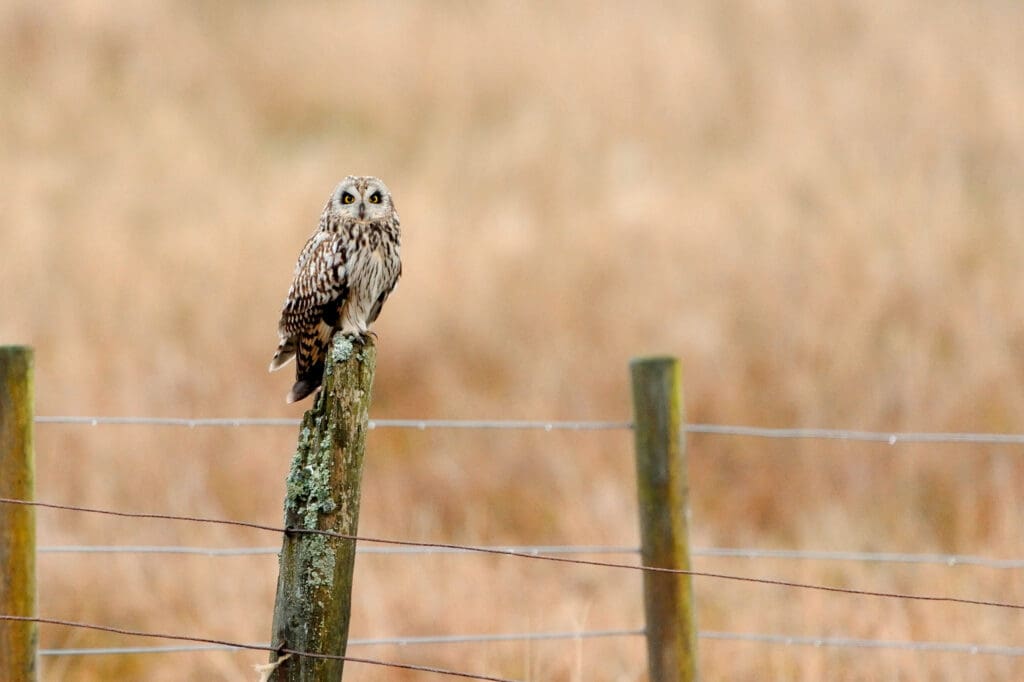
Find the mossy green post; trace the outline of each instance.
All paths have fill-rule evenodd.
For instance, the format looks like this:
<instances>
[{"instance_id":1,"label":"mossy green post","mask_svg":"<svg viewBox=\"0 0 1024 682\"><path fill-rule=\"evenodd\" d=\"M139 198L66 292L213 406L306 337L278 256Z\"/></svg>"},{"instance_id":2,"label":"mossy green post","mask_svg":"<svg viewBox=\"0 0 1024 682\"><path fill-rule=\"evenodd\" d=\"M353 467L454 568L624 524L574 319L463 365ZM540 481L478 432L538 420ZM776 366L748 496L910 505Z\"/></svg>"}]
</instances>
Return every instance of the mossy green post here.
<instances>
[{"instance_id":1,"label":"mossy green post","mask_svg":"<svg viewBox=\"0 0 1024 682\"><path fill-rule=\"evenodd\" d=\"M33 352L29 347L1 346L0 351L0 497L23 500L34 500L33 395ZM35 516L33 507L21 505L0 505L0 614L30 617L36 617L35 547ZM7 622L0 625L0 679L32 682L37 679L36 656L38 628L34 622Z\"/></svg>"},{"instance_id":2,"label":"mossy green post","mask_svg":"<svg viewBox=\"0 0 1024 682\"><path fill-rule=\"evenodd\" d=\"M683 403L679 360L668 357L638 358L631 363L637 474L643 564L647 566L690 570L688 535L688 497L687 466L683 428ZM648 653L649 678L651 682L695 682L697 678L697 632L691 575L645 572L643 579Z\"/></svg>"},{"instance_id":3,"label":"mossy green post","mask_svg":"<svg viewBox=\"0 0 1024 682\"><path fill-rule=\"evenodd\" d=\"M328 352L323 386L312 408L306 412L300 428L297 448L288 476L284 506L286 527L326 530L348 535L357 535L361 477L376 355L372 340L361 343L337 333ZM356 541L314 534L290 533L283 539L272 635L272 645L289 649L345 656L348 636ZM270 679L282 682L338 682L343 674L343 661L292 656L278 666ZM279 657L272 653L271 663Z\"/></svg>"}]
</instances>

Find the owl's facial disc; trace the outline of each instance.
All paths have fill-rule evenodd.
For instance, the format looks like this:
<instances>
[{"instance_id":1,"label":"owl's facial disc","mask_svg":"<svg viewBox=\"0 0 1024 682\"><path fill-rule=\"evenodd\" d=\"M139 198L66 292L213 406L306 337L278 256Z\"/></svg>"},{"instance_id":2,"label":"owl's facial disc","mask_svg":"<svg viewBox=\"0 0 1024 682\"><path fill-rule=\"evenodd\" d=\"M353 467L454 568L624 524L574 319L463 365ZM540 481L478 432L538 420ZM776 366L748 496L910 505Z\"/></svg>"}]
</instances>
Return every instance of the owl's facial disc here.
<instances>
[{"instance_id":1,"label":"owl's facial disc","mask_svg":"<svg viewBox=\"0 0 1024 682\"><path fill-rule=\"evenodd\" d=\"M376 178L368 176L348 176L336 188L333 202L334 210L339 217L344 215L347 219L363 222L375 222L392 219L393 208L388 190L384 183Z\"/></svg>"}]
</instances>

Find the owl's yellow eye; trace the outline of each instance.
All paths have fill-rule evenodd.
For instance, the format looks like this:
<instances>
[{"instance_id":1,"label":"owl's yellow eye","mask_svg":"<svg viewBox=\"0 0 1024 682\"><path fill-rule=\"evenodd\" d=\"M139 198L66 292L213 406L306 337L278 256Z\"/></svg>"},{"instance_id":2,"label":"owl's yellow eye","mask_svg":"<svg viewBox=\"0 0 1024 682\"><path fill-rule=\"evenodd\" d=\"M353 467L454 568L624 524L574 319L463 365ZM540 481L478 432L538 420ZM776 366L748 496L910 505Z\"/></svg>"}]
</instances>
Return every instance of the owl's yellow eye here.
<instances>
[{"instance_id":1,"label":"owl's yellow eye","mask_svg":"<svg viewBox=\"0 0 1024 682\"><path fill-rule=\"evenodd\" d=\"M373 192L368 198L368 202L375 204L380 203L381 199L381 194L378 192Z\"/></svg>"},{"instance_id":2,"label":"owl's yellow eye","mask_svg":"<svg viewBox=\"0 0 1024 682\"><path fill-rule=\"evenodd\" d=\"M352 204L355 200L355 196L350 193L344 192L341 198L343 204Z\"/></svg>"}]
</instances>

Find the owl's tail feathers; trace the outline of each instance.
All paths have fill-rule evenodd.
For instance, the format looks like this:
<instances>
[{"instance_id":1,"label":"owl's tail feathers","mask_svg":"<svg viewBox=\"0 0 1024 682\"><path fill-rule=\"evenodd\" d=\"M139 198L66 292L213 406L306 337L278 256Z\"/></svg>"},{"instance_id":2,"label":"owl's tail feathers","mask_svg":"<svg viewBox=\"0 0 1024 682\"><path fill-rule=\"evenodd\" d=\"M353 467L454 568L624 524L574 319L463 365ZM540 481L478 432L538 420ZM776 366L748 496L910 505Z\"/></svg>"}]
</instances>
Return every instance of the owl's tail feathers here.
<instances>
[{"instance_id":1,"label":"owl's tail feathers","mask_svg":"<svg viewBox=\"0 0 1024 682\"><path fill-rule=\"evenodd\" d=\"M322 382L323 365L319 365L319 371L299 377L286 397L286 402L290 404L296 402L305 398L311 394L319 388Z\"/></svg>"},{"instance_id":2,"label":"owl's tail feathers","mask_svg":"<svg viewBox=\"0 0 1024 682\"><path fill-rule=\"evenodd\" d=\"M295 337L288 337L281 341L269 365L269 371L276 371L285 365L294 358L296 352Z\"/></svg>"},{"instance_id":3,"label":"owl's tail feathers","mask_svg":"<svg viewBox=\"0 0 1024 682\"><path fill-rule=\"evenodd\" d=\"M296 381L286 399L287 403L293 403L306 397L312 393L321 385L325 368L325 352L333 331L331 326L321 321L312 332L302 332L292 339L283 342L278 354L282 353L282 349L286 349L290 356L298 352L296 360Z\"/></svg>"}]
</instances>

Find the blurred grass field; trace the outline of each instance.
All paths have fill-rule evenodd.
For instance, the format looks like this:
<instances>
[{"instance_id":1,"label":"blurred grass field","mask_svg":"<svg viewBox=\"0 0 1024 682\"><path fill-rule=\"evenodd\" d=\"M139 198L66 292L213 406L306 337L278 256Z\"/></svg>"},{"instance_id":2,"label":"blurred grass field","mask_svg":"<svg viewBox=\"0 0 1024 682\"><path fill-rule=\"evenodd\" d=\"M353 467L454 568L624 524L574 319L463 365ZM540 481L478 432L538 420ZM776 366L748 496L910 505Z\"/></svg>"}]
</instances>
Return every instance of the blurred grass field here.
<instances>
[{"instance_id":1,"label":"blurred grass field","mask_svg":"<svg viewBox=\"0 0 1024 682\"><path fill-rule=\"evenodd\" d=\"M1023 431L1024 397L1024 6L1012 2L731 0L719 3L612 3L36 2L0 2L0 179L5 195L0 234L0 343L30 343L37 351L37 410L45 415L298 416L303 408L282 403L291 380L265 371L294 261L334 183L347 173L376 174L388 181L403 220L404 278L382 314L374 417L401 418L627 419L629 358L656 351L683 358L688 419L698 422L891 430ZM693 544L702 546L962 553L1007 558L1024 556L1024 468L1019 447L779 441L700 436L690 438ZM638 542L629 433L378 432L372 433L365 472L361 531L391 538L489 544L632 544ZM47 426L37 431L38 498L101 507L278 522L293 430ZM352 637L641 627L640 581L631 573L492 558L361 556L357 568ZM273 558L41 555L39 583L42 615L250 642L268 640L277 567ZM1021 616L1005 610L879 600L696 580L703 630L1021 645ZM1003 680L1024 678L1024 661L1008 657L790 647L703 640L699 655L706 680ZM537 681L644 680L643 640L627 639L363 649L353 654ZM699 569L852 587L1024 602L1018 572L979 568L702 559ZM246 652L43 659L43 680L251 680L265 656ZM40 544L275 545L267 534L40 511ZM46 627L42 647L147 644L96 633ZM426 677L349 665L346 681Z\"/></svg>"}]
</instances>

